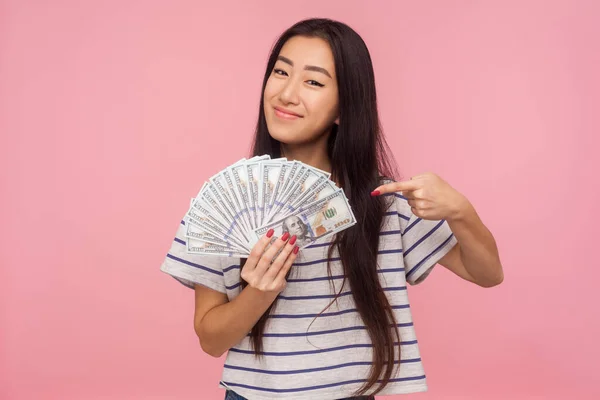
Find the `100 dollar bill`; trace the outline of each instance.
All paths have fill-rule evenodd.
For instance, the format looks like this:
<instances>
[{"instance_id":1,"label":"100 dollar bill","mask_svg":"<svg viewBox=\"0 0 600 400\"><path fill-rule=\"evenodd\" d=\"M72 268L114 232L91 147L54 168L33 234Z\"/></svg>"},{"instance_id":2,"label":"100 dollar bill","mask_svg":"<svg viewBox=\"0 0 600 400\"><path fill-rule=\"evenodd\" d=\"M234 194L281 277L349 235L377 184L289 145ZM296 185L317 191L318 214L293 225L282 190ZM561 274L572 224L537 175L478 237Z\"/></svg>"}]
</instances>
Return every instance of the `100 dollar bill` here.
<instances>
[{"instance_id":1,"label":"100 dollar bill","mask_svg":"<svg viewBox=\"0 0 600 400\"><path fill-rule=\"evenodd\" d=\"M342 190L337 191L316 201L302 207L295 213L254 230L255 238L251 245L255 244L270 228L275 230L274 236L280 237L287 231L291 236L296 235L297 239L296 243L298 247L303 248L309 245L318 239L332 235L357 223L346 196Z\"/></svg>"},{"instance_id":2,"label":"100 dollar bill","mask_svg":"<svg viewBox=\"0 0 600 400\"><path fill-rule=\"evenodd\" d=\"M186 243L187 252L191 254L215 255L219 256L236 257L248 257L248 253L241 252L236 249L228 247L225 247L202 241L190 238L187 238Z\"/></svg>"}]
</instances>

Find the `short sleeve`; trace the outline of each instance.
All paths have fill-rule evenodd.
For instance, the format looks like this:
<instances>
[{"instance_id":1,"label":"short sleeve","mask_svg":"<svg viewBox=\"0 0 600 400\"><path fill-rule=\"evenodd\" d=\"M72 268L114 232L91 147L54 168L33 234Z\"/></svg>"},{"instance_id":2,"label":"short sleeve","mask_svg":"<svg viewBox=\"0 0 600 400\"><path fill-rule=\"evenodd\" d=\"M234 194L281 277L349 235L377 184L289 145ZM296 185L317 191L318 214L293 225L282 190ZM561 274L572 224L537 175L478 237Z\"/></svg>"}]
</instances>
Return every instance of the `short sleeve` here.
<instances>
[{"instance_id":1,"label":"short sleeve","mask_svg":"<svg viewBox=\"0 0 600 400\"><path fill-rule=\"evenodd\" d=\"M445 255L456 245L457 241L448 224L445 220L425 220L418 217L413 214L410 206L404 197L397 195L397 205L399 214L404 217L401 224L401 233L406 281L411 285L415 285L422 282L429 274L440 259Z\"/></svg>"},{"instance_id":2,"label":"short sleeve","mask_svg":"<svg viewBox=\"0 0 600 400\"><path fill-rule=\"evenodd\" d=\"M175 237L167 254L160 268L161 271L171 276L184 285L192 289L196 283L226 294L226 289L222 263L222 257L218 256L208 255L191 254L187 253L186 240L186 221L182 220L177 230Z\"/></svg>"}]
</instances>

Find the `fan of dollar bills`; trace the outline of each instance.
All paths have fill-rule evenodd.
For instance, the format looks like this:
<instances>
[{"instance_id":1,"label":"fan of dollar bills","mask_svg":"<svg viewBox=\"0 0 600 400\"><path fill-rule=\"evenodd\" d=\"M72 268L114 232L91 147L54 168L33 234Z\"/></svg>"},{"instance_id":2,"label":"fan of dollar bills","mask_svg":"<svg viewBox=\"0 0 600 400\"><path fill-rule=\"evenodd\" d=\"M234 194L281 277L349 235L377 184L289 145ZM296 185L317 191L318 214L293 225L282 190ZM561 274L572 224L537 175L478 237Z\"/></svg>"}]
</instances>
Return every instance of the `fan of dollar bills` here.
<instances>
[{"instance_id":1,"label":"fan of dollar bills","mask_svg":"<svg viewBox=\"0 0 600 400\"><path fill-rule=\"evenodd\" d=\"M188 253L218 255L236 257L247 257L255 243L270 229L274 230L273 238L280 237L286 232L297 237L296 244L301 248L308 246L317 239L332 235L354 225L356 221L344 192L330 180L330 174L298 161L289 161L284 158L272 159L268 155L247 159L243 159L218 173L205 182L197 196L191 200L190 208L186 215L186 244Z\"/></svg>"}]
</instances>

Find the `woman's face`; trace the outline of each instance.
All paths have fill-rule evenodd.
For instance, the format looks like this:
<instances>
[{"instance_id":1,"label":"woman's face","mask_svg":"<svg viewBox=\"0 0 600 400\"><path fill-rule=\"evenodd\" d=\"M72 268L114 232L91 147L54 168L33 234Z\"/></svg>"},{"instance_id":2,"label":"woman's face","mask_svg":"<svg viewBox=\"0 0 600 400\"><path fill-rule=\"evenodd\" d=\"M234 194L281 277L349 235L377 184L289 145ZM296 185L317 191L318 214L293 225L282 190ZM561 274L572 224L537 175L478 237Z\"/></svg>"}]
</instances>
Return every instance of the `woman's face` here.
<instances>
[{"instance_id":1,"label":"woman's face","mask_svg":"<svg viewBox=\"0 0 600 400\"><path fill-rule=\"evenodd\" d=\"M272 137L285 144L302 144L311 142L328 132L334 123L338 123L338 91L333 54L328 43L320 38L312 38L297 36L288 40L281 49L278 59L270 76L267 81L264 93L264 112L269 132Z\"/></svg>"}]
</instances>

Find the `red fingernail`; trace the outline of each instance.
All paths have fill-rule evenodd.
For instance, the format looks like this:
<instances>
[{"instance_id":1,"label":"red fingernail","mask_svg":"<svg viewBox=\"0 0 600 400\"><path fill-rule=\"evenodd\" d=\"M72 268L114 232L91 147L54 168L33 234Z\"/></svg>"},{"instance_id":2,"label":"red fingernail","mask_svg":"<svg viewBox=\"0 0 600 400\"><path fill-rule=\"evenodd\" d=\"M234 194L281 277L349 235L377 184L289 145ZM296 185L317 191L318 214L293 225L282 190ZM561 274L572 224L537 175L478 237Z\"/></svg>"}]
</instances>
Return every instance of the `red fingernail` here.
<instances>
[{"instance_id":1,"label":"red fingernail","mask_svg":"<svg viewBox=\"0 0 600 400\"><path fill-rule=\"evenodd\" d=\"M287 239L288 239L290 235L289 232L286 232L281 238L282 241L287 241Z\"/></svg>"},{"instance_id":2,"label":"red fingernail","mask_svg":"<svg viewBox=\"0 0 600 400\"><path fill-rule=\"evenodd\" d=\"M270 238L271 238L274 233L274 229L269 229L269 230L266 234L267 237Z\"/></svg>"},{"instance_id":3,"label":"red fingernail","mask_svg":"<svg viewBox=\"0 0 600 400\"><path fill-rule=\"evenodd\" d=\"M296 246L293 251L294 254L297 254L299 250L299 248L300 247Z\"/></svg>"},{"instance_id":4,"label":"red fingernail","mask_svg":"<svg viewBox=\"0 0 600 400\"><path fill-rule=\"evenodd\" d=\"M376 196L380 195L380 191L378 190L374 190L376 191L371 192L371 196Z\"/></svg>"},{"instance_id":5,"label":"red fingernail","mask_svg":"<svg viewBox=\"0 0 600 400\"><path fill-rule=\"evenodd\" d=\"M289 242L290 245L292 245L296 242L297 236L295 235L293 236L292 237Z\"/></svg>"}]
</instances>

